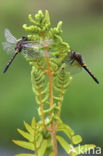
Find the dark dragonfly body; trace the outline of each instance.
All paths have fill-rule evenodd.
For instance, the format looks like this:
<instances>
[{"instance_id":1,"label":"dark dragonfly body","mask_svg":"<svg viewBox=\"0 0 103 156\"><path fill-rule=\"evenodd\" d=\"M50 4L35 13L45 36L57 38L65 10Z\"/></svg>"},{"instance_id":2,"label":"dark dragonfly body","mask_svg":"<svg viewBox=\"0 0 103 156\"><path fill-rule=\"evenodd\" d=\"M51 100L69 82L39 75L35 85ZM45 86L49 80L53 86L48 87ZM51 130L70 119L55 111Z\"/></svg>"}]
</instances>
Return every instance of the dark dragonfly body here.
<instances>
[{"instance_id":1,"label":"dark dragonfly body","mask_svg":"<svg viewBox=\"0 0 103 156\"><path fill-rule=\"evenodd\" d=\"M82 68L86 71L87 71L89 75L93 78L93 79L98 85L99 82L95 76L91 73L87 67L87 66L84 62L82 57L80 53L76 53L75 51L71 51L69 55L71 61L71 65L75 62L73 61L77 61Z\"/></svg>"},{"instance_id":2,"label":"dark dragonfly body","mask_svg":"<svg viewBox=\"0 0 103 156\"><path fill-rule=\"evenodd\" d=\"M43 41L28 41L28 38L26 37L22 37L22 39L18 41L10 32L8 29L5 29L4 33L6 40L7 41L2 43L3 47L4 50L8 53L13 54L13 56L10 61L6 66L3 72L5 73L11 64L18 53L22 53L25 57L27 57L31 59L37 59L43 57L45 57L44 51L44 47L50 45L52 43L52 39L45 40L45 45L41 42Z\"/></svg>"},{"instance_id":3,"label":"dark dragonfly body","mask_svg":"<svg viewBox=\"0 0 103 156\"><path fill-rule=\"evenodd\" d=\"M24 35L21 40L18 41L16 45L15 50L17 53L21 52L23 48L23 44L26 43L24 42L28 40L26 36L25 38Z\"/></svg>"},{"instance_id":4,"label":"dark dragonfly body","mask_svg":"<svg viewBox=\"0 0 103 156\"><path fill-rule=\"evenodd\" d=\"M15 53L9 62L6 66L3 72L4 73L5 73L15 58L17 54L21 52L23 47L23 44L26 40L27 42L27 37L22 37L22 39L17 42L16 45L15 49Z\"/></svg>"},{"instance_id":5,"label":"dark dragonfly body","mask_svg":"<svg viewBox=\"0 0 103 156\"><path fill-rule=\"evenodd\" d=\"M45 57L44 47L46 47L52 44L54 40L50 39L45 40L45 44L41 41L28 41L28 38L26 37L22 37L22 39L18 41L10 32L8 29L5 29L4 33L6 40L7 41L2 43L3 47L6 52L12 54L13 52L13 56L10 61L6 66L3 72L5 73L15 58L18 53L22 53L24 56L29 58L30 59L36 59L45 58L46 56ZM74 52L76 51L71 51L67 57L66 57L64 61L69 69L70 71L70 67L71 68L73 72L73 67L74 67L76 63L77 68L78 66L84 68L84 70L88 72L88 73L94 80L98 85L99 82L95 76L91 73L84 62L82 57L81 54ZM51 53L53 52L50 52L49 55L49 57L52 57ZM69 64L69 68L68 66Z\"/></svg>"},{"instance_id":6,"label":"dark dragonfly body","mask_svg":"<svg viewBox=\"0 0 103 156\"><path fill-rule=\"evenodd\" d=\"M5 73L11 64L18 53L15 53L9 62L6 66L3 72L4 73Z\"/></svg>"}]
</instances>

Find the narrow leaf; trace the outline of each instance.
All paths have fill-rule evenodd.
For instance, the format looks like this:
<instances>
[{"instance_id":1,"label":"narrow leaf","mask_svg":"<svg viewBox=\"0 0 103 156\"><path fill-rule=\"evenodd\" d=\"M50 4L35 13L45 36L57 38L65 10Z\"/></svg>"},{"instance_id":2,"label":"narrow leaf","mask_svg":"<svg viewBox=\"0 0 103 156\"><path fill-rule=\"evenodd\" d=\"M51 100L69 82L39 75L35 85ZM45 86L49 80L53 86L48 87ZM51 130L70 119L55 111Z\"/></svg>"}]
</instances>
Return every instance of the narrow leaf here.
<instances>
[{"instance_id":1,"label":"narrow leaf","mask_svg":"<svg viewBox=\"0 0 103 156\"><path fill-rule=\"evenodd\" d=\"M28 141L33 142L34 138L33 135L32 135L28 133L23 131L24 130L17 129L17 130L22 136L28 140Z\"/></svg>"},{"instance_id":2,"label":"narrow leaf","mask_svg":"<svg viewBox=\"0 0 103 156\"><path fill-rule=\"evenodd\" d=\"M36 142L37 148L39 148L41 144L43 138L41 134L40 134L37 139Z\"/></svg>"},{"instance_id":3,"label":"narrow leaf","mask_svg":"<svg viewBox=\"0 0 103 156\"><path fill-rule=\"evenodd\" d=\"M34 130L36 123L35 116L34 118L33 116L31 125Z\"/></svg>"},{"instance_id":4,"label":"narrow leaf","mask_svg":"<svg viewBox=\"0 0 103 156\"><path fill-rule=\"evenodd\" d=\"M50 26L50 19L48 10L46 10L45 13L45 17L47 21L47 22Z\"/></svg>"},{"instance_id":5,"label":"narrow leaf","mask_svg":"<svg viewBox=\"0 0 103 156\"><path fill-rule=\"evenodd\" d=\"M56 136L57 139L60 144L69 155L69 152L71 148L70 144L68 144L68 142L64 140L65 139L60 136Z\"/></svg>"},{"instance_id":6,"label":"narrow leaf","mask_svg":"<svg viewBox=\"0 0 103 156\"><path fill-rule=\"evenodd\" d=\"M24 124L27 131L32 135L34 135L34 131L32 127L27 123L24 121Z\"/></svg>"},{"instance_id":7,"label":"narrow leaf","mask_svg":"<svg viewBox=\"0 0 103 156\"><path fill-rule=\"evenodd\" d=\"M35 156L35 154L32 154L23 153L15 155L16 156Z\"/></svg>"},{"instance_id":8,"label":"narrow leaf","mask_svg":"<svg viewBox=\"0 0 103 156\"><path fill-rule=\"evenodd\" d=\"M30 22L36 25L36 23L32 17L32 15L30 13L28 17L30 21Z\"/></svg>"},{"instance_id":9,"label":"narrow leaf","mask_svg":"<svg viewBox=\"0 0 103 156\"><path fill-rule=\"evenodd\" d=\"M43 141L39 150L38 151L38 155L43 156L44 156L47 146L47 140L43 140Z\"/></svg>"},{"instance_id":10,"label":"narrow leaf","mask_svg":"<svg viewBox=\"0 0 103 156\"><path fill-rule=\"evenodd\" d=\"M24 148L27 149L34 151L34 144L29 142L17 140L13 140L13 142L19 146Z\"/></svg>"},{"instance_id":11,"label":"narrow leaf","mask_svg":"<svg viewBox=\"0 0 103 156\"><path fill-rule=\"evenodd\" d=\"M45 103L47 100L49 96L49 94L48 92L42 100L42 103Z\"/></svg>"},{"instance_id":12,"label":"narrow leaf","mask_svg":"<svg viewBox=\"0 0 103 156\"><path fill-rule=\"evenodd\" d=\"M71 138L74 134L74 132L68 125L61 123L58 127L57 131L61 131L64 132L71 140Z\"/></svg>"},{"instance_id":13,"label":"narrow leaf","mask_svg":"<svg viewBox=\"0 0 103 156\"><path fill-rule=\"evenodd\" d=\"M82 142L82 137L80 135L76 135L72 137L73 144L78 144Z\"/></svg>"},{"instance_id":14,"label":"narrow leaf","mask_svg":"<svg viewBox=\"0 0 103 156\"><path fill-rule=\"evenodd\" d=\"M48 155L50 156L54 156L54 153L52 152Z\"/></svg>"},{"instance_id":15,"label":"narrow leaf","mask_svg":"<svg viewBox=\"0 0 103 156\"><path fill-rule=\"evenodd\" d=\"M41 93L42 95L48 92L48 87L49 89L48 85L48 83L46 87L44 90L43 89Z\"/></svg>"}]
</instances>

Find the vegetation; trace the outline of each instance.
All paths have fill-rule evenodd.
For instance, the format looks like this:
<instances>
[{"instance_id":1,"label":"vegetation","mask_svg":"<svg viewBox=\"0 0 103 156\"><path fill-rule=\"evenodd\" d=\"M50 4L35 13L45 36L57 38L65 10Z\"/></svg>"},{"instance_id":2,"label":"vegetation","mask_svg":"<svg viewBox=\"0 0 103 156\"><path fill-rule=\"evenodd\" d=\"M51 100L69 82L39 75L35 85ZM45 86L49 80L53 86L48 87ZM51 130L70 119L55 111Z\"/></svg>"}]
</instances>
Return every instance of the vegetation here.
<instances>
[{"instance_id":1,"label":"vegetation","mask_svg":"<svg viewBox=\"0 0 103 156\"><path fill-rule=\"evenodd\" d=\"M91 148L95 148L95 145L84 145L78 146L82 141L81 135L76 135L72 129L61 120L60 116L62 108L62 104L64 95L68 88L70 84L72 79L68 70L67 64L65 64L65 59L67 58L70 51L70 46L65 41L64 43L61 36L62 32L62 22L60 21L57 25L57 27L52 28L51 26L50 19L48 11L45 11L45 16L40 10L35 16L34 20L30 14L29 19L32 25L28 26L24 23L23 27L28 33L28 39L31 41L35 41L39 40L43 46L41 49L38 47L34 47L35 58L28 57L30 48L28 51L28 54L25 59L29 62L32 67L31 75L32 87L38 107L38 114L41 120L37 121L34 116L30 125L24 122L25 127L27 131L26 132L22 130L18 129L18 132L28 141L13 140L13 142L22 147L34 152L29 154L24 153L20 154L17 154L17 156L42 156L46 155L53 156L58 156L57 140L64 149L70 156L75 156L87 152ZM62 136L59 135L59 131L63 133L67 136L69 140L65 140ZM82 149L80 152L80 146Z\"/></svg>"}]
</instances>

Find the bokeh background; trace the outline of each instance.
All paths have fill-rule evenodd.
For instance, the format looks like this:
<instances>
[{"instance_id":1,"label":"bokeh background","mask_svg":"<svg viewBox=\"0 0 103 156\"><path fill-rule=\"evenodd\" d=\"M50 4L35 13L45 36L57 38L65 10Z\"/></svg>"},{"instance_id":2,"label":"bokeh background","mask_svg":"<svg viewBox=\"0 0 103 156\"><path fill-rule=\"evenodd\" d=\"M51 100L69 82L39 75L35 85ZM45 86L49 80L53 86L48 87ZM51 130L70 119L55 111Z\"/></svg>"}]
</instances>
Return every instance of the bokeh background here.
<instances>
[{"instance_id":1,"label":"bokeh background","mask_svg":"<svg viewBox=\"0 0 103 156\"><path fill-rule=\"evenodd\" d=\"M3 51L1 43L5 40L4 37L4 29L7 28L18 38L26 34L22 28L23 23L29 23L28 16L29 13L34 14L41 8L44 12L47 8L50 14L52 25L55 26L59 20L63 20L63 39L70 44L71 48L78 52L82 54L88 66L100 81L99 85L96 84L85 71L80 72L79 74L73 75L73 79L71 84L65 96L62 108L61 116L64 122L70 125L74 129L76 133L81 135L83 138L83 143L92 143L103 148L103 83L103 20L103 0L59 0L60 1L52 0L53 1L39 0L0 0L0 156L12 156L16 153L18 153L22 150L11 142L12 139L20 139L20 136L15 129L20 128L24 130L23 121L30 123L33 116L37 116L37 106L35 102L35 98L32 91L31 84L31 79L30 74L31 68L22 56L20 55L17 57L7 72L8 73L3 74L2 72L10 57ZM63 150L61 155L67 155Z\"/></svg>"}]
</instances>

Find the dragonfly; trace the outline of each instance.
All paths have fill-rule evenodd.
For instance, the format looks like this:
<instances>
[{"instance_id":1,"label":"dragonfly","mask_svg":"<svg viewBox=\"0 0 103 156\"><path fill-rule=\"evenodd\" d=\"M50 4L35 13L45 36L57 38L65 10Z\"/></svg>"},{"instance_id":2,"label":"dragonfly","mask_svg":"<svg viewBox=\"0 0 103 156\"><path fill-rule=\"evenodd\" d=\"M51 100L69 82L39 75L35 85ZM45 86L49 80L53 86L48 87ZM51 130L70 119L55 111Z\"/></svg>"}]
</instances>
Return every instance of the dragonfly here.
<instances>
[{"instance_id":1,"label":"dragonfly","mask_svg":"<svg viewBox=\"0 0 103 156\"><path fill-rule=\"evenodd\" d=\"M76 52L72 50L71 51L65 60L65 64L66 64L68 68L72 68L70 69L72 73L73 67L77 67L78 66L84 69L92 78L98 85L99 83L98 79L94 76L88 68L86 64L84 62L83 58L81 54Z\"/></svg>"},{"instance_id":2,"label":"dragonfly","mask_svg":"<svg viewBox=\"0 0 103 156\"><path fill-rule=\"evenodd\" d=\"M45 40L45 44L41 41L28 41L28 38L25 36L24 36L19 40L16 39L11 33L8 29L5 29L4 34L6 41L7 42L3 42L2 45L4 50L9 54L13 54L12 58L11 59L7 65L6 66L3 72L4 73L6 72L13 61L17 55L17 54L21 53L26 57L30 58L31 59L35 59L43 57L45 57L44 48L49 45L52 44L52 39Z\"/></svg>"}]
</instances>

